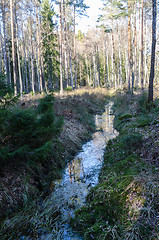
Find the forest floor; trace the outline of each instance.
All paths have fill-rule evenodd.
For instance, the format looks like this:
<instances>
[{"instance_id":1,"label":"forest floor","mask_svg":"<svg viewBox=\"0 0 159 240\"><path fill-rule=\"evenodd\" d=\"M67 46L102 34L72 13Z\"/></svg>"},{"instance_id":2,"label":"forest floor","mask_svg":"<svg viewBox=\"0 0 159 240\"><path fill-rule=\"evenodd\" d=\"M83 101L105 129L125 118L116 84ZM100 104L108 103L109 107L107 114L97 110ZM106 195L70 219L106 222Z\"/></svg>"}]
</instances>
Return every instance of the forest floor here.
<instances>
[{"instance_id":1,"label":"forest floor","mask_svg":"<svg viewBox=\"0 0 159 240\"><path fill-rule=\"evenodd\" d=\"M157 86L154 93L155 97L154 106L150 106L147 102L147 93L130 95L122 92L117 92L113 98L114 102L113 110L115 115L114 126L118 131L119 135L116 139L110 140L106 148L105 153L103 166L100 174L99 183L94 189L93 187L87 197L87 204L76 212L76 216L72 221L72 226L76 228L84 237L84 239L94 239L98 240L105 239L122 239L126 240L130 239L157 240L159 235L159 148L159 89Z\"/></svg>"},{"instance_id":2,"label":"forest floor","mask_svg":"<svg viewBox=\"0 0 159 240\"><path fill-rule=\"evenodd\" d=\"M72 158L82 146L83 142L89 139L93 131L95 130L94 119L93 115L101 112L104 108L108 94L106 89L89 89L91 90L83 89L70 92L65 92L62 98L59 93L55 93L54 110L56 117L62 117L64 121L60 135L57 140L55 158L59 159L60 164L55 167L53 172L50 175L49 170L50 166L43 166L40 164L35 168L31 166L28 166L24 159L20 162L6 166L1 170L0 179L0 217L3 218L17 210L26 206L31 199L34 199L41 194L43 198L51 192L52 188L51 183L53 179L60 177L61 169L66 165L66 161ZM36 109L38 104L39 99L44 96L38 95L35 96L25 95L23 101L19 101L16 107L24 109L32 108Z\"/></svg>"},{"instance_id":3,"label":"forest floor","mask_svg":"<svg viewBox=\"0 0 159 240\"><path fill-rule=\"evenodd\" d=\"M66 166L66 159L69 160L79 151L83 143L89 139L95 128L93 115L97 113L101 113L106 102L111 99L115 103L113 108L115 116L114 127L119 131L119 135L116 139L110 140L106 148L103 166L100 175L99 184L88 193L86 206L77 211L76 217L72 221L72 226L81 232L85 239L120 239L124 240L133 239L158 240L159 208L159 178L158 180L159 163L159 87L155 87L155 107L150 108L147 104L147 94L136 93L132 96L121 91L119 91L112 97L113 92L109 92L105 89L80 89L76 91L66 92L62 97L56 92L54 105L56 116L64 118L64 123L58 141L56 154L58 159L63 162L63 166L57 166L53 174L49 175L48 169L39 165L39 172L24 167L6 168L3 175L0 180L2 184L0 192L0 212L4 215L8 209L12 211L18 210L25 208L25 213L15 217L11 223L6 222L5 233L7 236L1 239L8 239L11 230L10 227L18 231L25 226L26 232L32 223L35 231L38 224L43 224L52 221L57 217L57 213L51 213L38 217L38 222L32 220L31 216L34 211L34 219L37 214L34 210L39 206L36 202L30 208L29 195L32 199L38 197L42 189L42 199L52 191L51 179L60 177L62 167ZM37 108L39 96L32 98L27 95L23 101L18 103L20 108ZM36 238L34 234L33 239Z\"/></svg>"}]
</instances>

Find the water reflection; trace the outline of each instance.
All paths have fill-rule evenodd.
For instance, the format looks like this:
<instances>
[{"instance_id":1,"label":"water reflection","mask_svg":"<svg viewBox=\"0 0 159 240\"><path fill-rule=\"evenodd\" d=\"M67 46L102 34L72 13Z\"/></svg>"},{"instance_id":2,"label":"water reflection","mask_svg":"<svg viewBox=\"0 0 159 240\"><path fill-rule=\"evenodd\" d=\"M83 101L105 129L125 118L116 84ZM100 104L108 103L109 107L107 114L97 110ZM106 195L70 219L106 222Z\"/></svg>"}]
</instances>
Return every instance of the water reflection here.
<instances>
[{"instance_id":1,"label":"water reflection","mask_svg":"<svg viewBox=\"0 0 159 240\"><path fill-rule=\"evenodd\" d=\"M75 183L73 182L80 181L84 182L86 181L85 176L84 166L82 160L84 159L82 158L76 158L78 159L74 159L71 163L68 163L68 168L70 180L70 183Z\"/></svg>"},{"instance_id":2,"label":"water reflection","mask_svg":"<svg viewBox=\"0 0 159 240\"><path fill-rule=\"evenodd\" d=\"M112 114L111 110L113 103L111 102L105 106L105 112L101 115L96 115L95 120L97 131L94 133L91 141L83 145L82 151L73 159L73 161L69 162L62 179L59 181L55 181L54 184L55 188L51 196L47 201L45 205L49 208L53 205L57 206L61 213L62 223L59 224L61 229L60 228L61 234L59 239L71 240L75 239L77 240L82 239L70 228L68 223L71 216L74 216L74 212L85 203L85 199L90 187L95 186L98 182L98 178L99 174L102 164L105 146L109 140L117 136L117 132L114 130L113 125L114 116ZM54 239L53 235L51 234L40 237L40 239Z\"/></svg>"}]
</instances>

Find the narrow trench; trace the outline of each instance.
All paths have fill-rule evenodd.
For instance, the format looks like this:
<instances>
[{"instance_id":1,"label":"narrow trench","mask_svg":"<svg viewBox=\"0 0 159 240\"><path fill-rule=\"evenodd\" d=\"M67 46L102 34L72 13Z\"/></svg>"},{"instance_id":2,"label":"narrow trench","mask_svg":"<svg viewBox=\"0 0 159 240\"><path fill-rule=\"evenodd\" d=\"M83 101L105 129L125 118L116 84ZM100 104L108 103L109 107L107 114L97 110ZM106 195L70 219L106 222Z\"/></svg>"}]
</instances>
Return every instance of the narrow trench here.
<instances>
[{"instance_id":1,"label":"narrow trench","mask_svg":"<svg viewBox=\"0 0 159 240\"><path fill-rule=\"evenodd\" d=\"M109 102L105 107L105 112L101 115L95 115L96 132L92 136L92 140L83 145L82 149L67 166L61 179L57 180L52 183L54 189L52 193L42 204L40 211L34 217L35 227L37 234L36 239L41 240L82 240L83 238L75 231L69 226L70 218L74 216L76 210L84 205L86 200L86 197L91 187L97 186L100 171L104 157L104 150L109 140L115 138L119 133L113 128L113 124L114 116L112 113L112 108L113 102ZM48 215L53 214L54 208L60 213L60 217L57 217L57 221L53 222L53 226ZM32 240L32 238L28 236L21 235L19 239ZM47 225L48 230L47 232L46 226L43 230L42 224L48 221ZM40 224L37 224L41 221L40 218L41 216L45 216ZM38 225L39 227L35 226Z\"/></svg>"},{"instance_id":2,"label":"narrow trench","mask_svg":"<svg viewBox=\"0 0 159 240\"><path fill-rule=\"evenodd\" d=\"M116 137L118 133L113 127L114 116L112 113L112 108L113 102L109 102L105 107L105 112L101 115L95 115L96 131L92 136L92 140L83 145L82 151L77 154L74 159L70 162L66 168L64 173L62 179L54 182L54 190L50 196L45 203L45 209L48 208L48 210L54 205L60 211L61 215L61 222L57 221L58 235L59 236L55 236L55 232L47 234L47 232L38 239L47 239L49 240L54 239L77 240L81 240L82 238L76 232L72 230L69 224L70 217L73 217L76 210L85 204L85 199L87 194L91 187L95 186L98 182L98 178L99 174L102 164L104 156L104 150L108 141L111 139Z\"/></svg>"}]
</instances>

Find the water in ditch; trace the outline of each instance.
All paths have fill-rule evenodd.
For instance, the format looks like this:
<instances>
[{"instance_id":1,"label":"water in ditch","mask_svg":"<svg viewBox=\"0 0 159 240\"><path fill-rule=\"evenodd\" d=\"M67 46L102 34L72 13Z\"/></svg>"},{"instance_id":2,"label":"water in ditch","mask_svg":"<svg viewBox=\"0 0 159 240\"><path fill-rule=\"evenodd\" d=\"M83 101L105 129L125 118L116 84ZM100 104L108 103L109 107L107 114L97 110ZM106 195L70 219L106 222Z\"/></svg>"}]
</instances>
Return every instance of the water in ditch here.
<instances>
[{"instance_id":1,"label":"water in ditch","mask_svg":"<svg viewBox=\"0 0 159 240\"><path fill-rule=\"evenodd\" d=\"M80 207L85 204L85 199L88 192L91 187L95 186L98 182L98 178L99 174L102 164L104 152L107 142L111 139L116 137L118 133L113 127L114 114L112 116L112 107L113 103L111 102L105 106L105 112L101 115L95 115L96 131L92 136L92 140L83 145L82 151L77 154L74 159L70 162L65 170L62 179L54 182L54 190L50 196L45 203L45 208L50 209L54 206L59 210L61 215L60 220L57 221L57 229L55 235L55 231L48 234L48 233L43 234L39 239L46 240L56 239L73 240L78 240L82 239L69 225L69 219L74 216L75 211Z\"/></svg>"},{"instance_id":2,"label":"water in ditch","mask_svg":"<svg viewBox=\"0 0 159 240\"><path fill-rule=\"evenodd\" d=\"M100 170L101 169L104 156L104 150L109 140L116 137L118 135L117 131L113 128L113 124L114 116L112 113L112 107L113 103L109 102L105 107L105 112L101 115L96 115L95 118L96 128L96 132L92 136L92 140L83 145L82 149L75 157L71 162L69 162L64 172L63 177L59 180L57 180L52 183L53 189L52 194L39 204L39 203L35 205L35 209L33 209L29 216L23 216L26 218L26 223L20 222L18 223L24 225L28 222L26 229L27 229L25 234L19 231L16 237L10 238L9 239L31 240L35 239L42 240L82 240L83 238L75 231L70 227L69 223L71 217L73 217L76 210L85 204L86 197L91 187L94 187L98 182L98 178ZM6 225L10 224L10 220L8 220L8 224L6 221ZM17 223L16 229L19 228ZM34 233L32 236L32 230ZM29 221L27 221L28 217Z\"/></svg>"}]
</instances>

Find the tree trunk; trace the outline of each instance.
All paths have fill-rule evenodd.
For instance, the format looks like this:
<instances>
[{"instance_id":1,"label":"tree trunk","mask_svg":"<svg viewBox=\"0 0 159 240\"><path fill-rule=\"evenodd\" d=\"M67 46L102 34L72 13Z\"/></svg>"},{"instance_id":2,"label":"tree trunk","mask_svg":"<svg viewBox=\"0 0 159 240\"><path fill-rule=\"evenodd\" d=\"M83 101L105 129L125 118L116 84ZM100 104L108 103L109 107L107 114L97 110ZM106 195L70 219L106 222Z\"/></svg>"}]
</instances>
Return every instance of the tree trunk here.
<instances>
[{"instance_id":1,"label":"tree trunk","mask_svg":"<svg viewBox=\"0 0 159 240\"><path fill-rule=\"evenodd\" d=\"M59 2L60 19L60 94L63 95L63 76L62 61L62 5L61 0Z\"/></svg>"},{"instance_id":2,"label":"tree trunk","mask_svg":"<svg viewBox=\"0 0 159 240\"><path fill-rule=\"evenodd\" d=\"M65 0L63 0L63 14L64 28L64 47L65 55L64 53L65 59L65 66L66 72L67 84L66 84L68 88L69 80L69 76L68 65L68 61L67 46L67 41L66 30L67 32L66 25L66 5Z\"/></svg>"},{"instance_id":3,"label":"tree trunk","mask_svg":"<svg viewBox=\"0 0 159 240\"><path fill-rule=\"evenodd\" d=\"M21 101L23 98L23 88L22 77L21 73L20 58L19 48L18 33L17 18L16 16L16 31L17 35L16 35L17 49L18 63L19 77L20 89Z\"/></svg>"},{"instance_id":4,"label":"tree trunk","mask_svg":"<svg viewBox=\"0 0 159 240\"><path fill-rule=\"evenodd\" d=\"M76 11L76 4L75 0L74 1L74 78L75 88L77 88L77 76L76 71L77 73L76 67L77 69L76 62L76 40L75 29L76 21L75 23L76 17L75 19Z\"/></svg>"},{"instance_id":5,"label":"tree trunk","mask_svg":"<svg viewBox=\"0 0 159 240\"><path fill-rule=\"evenodd\" d=\"M1 73L4 73L5 71L5 69L3 69L3 62L5 61L3 47L2 35L1 26L1 21L0 24L0 37L1 51L1 57L0 61L1 59L0 65L0 69Z\"/></svg>"},{"instance_id":6,"label":"tree trunk","mask_svg":"<svg viewBox=\"0 0 159 240\"><path fill-rule=\"evenodd\" d=\"M93 60L94 70L94 85L93 83L94 87L96 87L97 83L96 69L96 67L95 56L93 56Z\"/></svg>"},{"instance_id":7,"label":"tree trunk","mask_svg":"<svg viewBox=\"0 0 159 240\"><path fill-rule=\"evenodd\" d=\"M73 80L72 67L72 63L71 59L70 48L69 49L69 60L70 70L71 80L70 84L73 90Z\"/></svg>"},{"instance_id":8,"label":"tree trunk","mask_svg":"<svg viewBox=\"0 0 159 240\"><path fill-rule=\"evenodd\" d=\"M130 0L128 0L128 10L129 14L128 19L128 62L129 66L128 79L128 90L130 93L130 85L132 73L131 64L131 59L132 61L131 56L131 13L130 15L131 5Z\"/></svg>"},{"instance_id":9,"label":"tree trunk","mask_svg":"<svg viewBox=\"0 0 159 240\"><path fill-rule=\"evenodd\" d=\"M7 51L6 36L6 24L5 9L5 4L4 0L2 0L2 16L3 26L4 42L4 64L5 70L7 77L7 82L8 84L10 80L9 79L9 64L7 55Z\"/></svg>"},{"instance_id":10,"label":"tree trunk","mask_svg":"<svg viewBox=\"0 0 159 240\"><path fill-rule=\"evenodd\" d=\"M16 66L16 61L15 46L15 38L14 34L15 36L14 20L14 14L13 16L14 10L14 0L10 0L10 5L11 21L11 27L12 43L12 55L13 67L13 71L14 87L14 94L17 95L17 81Z\"/></svg>"},{"instance_id":11,"label":"tree trunk","mask_svg":"<svg viewBox=\"0 0 159 240\"><path fill-rule=\"evenodd\" d=\"M138 38L138 53L139 51L138 56L138 79L137 84L140 88L141 87L141 83L140 79L141 75L141 53L140 55L141 47L141 41L140 40L141 34L140 34L139 35ZM139 32L140 33L140 32L141 30L141 18L140 20L141 16L141 12L140 11L141 6L139 3Z\"/></svg>"},{"instance_id":12,"label":"tree trunk","mask_svg":"<svg viewBox=\"0 0 159 240\"><path fill-rule=\"evenodd\" d=\"M106 86L106 43L104 38L103 49L103 76L104 82L104 86Z\"/></svg>"},{"instance_id":13,"label":"tree trunk","mask_svg":"<svg viewBox=\"0 0 159 240\"><path fill-rule=\"evenodd\" d=\"M109 87L109 80L110 76L109 71L109 59L108 50L107 52L107 87Z\"/></svg>"},{"instance_id":14,"label":"tree trunk","mask_svg":"<svg viewBox=\"0 0 159 240\"><path fill-rule=\"evenodd\" d=\"M128 53L126 47L125 50L125 65L126 79L127 86L128 84L129 78L128 80L129 76L129 72L128 74L129 69L127 68L129 68L129 64L128 61L129 61L128 57Z\"/></svg>"},{"instance_id":15,"label":"tree trunk","mask_svg":"<svg viewBox=\"0 0 159 240\"><path fill-rule=\"evenodd\" d=\"M41 61L41 57L40 46L40 39L39 28L39 24L38 9L38 0L36 0L36 22L37 30L36 28L37 34L37 54L38 66L39 70L38 68L39 73L39 77L40 83L39 82L40 86L39 84L40 90L39 88L40 92L43 92L42 75L42 68L41 63L42 65Z\"/></svg>"},{"instance_id":16,"label":"tree trunk","mask_svg":"<svg viewBox=\"0 0 159 240\"><path fill-rule=\"evenodd\" d=\"M100 65L99 56L98 45L96 48L96 53L97 67L97 85L99 88L100 84Z\"/></svg>"},{"instance_id":17,"label":"tree trunk","mask_svg":"<svg viewBox=\"0 0 159 240\"><path fill-rule=\"evenodd\" d=\"M143 67L144 69L143 62L143 5L144 1L142 0L141 11L141 88L143 92L143 82L144 70Z\"/></svg>"},{"instance_id":18,"label":"tree trunk","mask_svg":"<svg viewBox=\"0 0 159 240\"><path fill-rule=\"evenodd\" d=\"M147 29L146 14L146 8L145 11L145 71L144 82L144 86L146 86L147 82Z\"/></svg>"},{"instance_id":19,"label":"tree trunk","mask_svg":"<svg viewBox=\"0 0 159 240\"><path fill-rule=\"evenodd\" d=\"M92 84L92 75L91 62L91 58L89 62L90 75L90 87Z\"/></svg>"},{"instance_id":20,"label":"tree trunk","mask_svg":"<svg viewBox=\"0 0 159 240\"><path fill-rule=\"evenodd\" d=\"M35 79L34 74L35 76L34 71L34 62L33 51L33 47L31 50L31 55L30 53L31 57L31 81L32 91L34 95L35 93L35 88L34 84L35 80L33 79Z\"/></svg>"},{"instance_id":21,"label":"tree trunk","mask_svg":"<svg viewBox=\"0 0 159 240\"><path fill-rule=\"evenodd\" d=\"M88 86L90 86L89 73L88 67L88 63L86 53L85 55L85 60L87 73L87 80Z\"/></svg>"},{"instance_id":22,"label":"tree trunk","mask_svg":"<svg viewBox=\"0 0 159 240\"><path fill-rule=\"evenodd\" d=\"M135 0L134 13L134 83L136 88L138 84L137 83L138 79L137 81L137 36L136 21L136 2Z\"/></svg>"},{"instance_id":23,"label":"tree trunk","mask_svg":"<svg viewBox=\"0 0 159 240\"><path fill-rule=\"evenodd\" d=\"M10 57L9 46L7 50L9 51L7 51L8 53L8 61L9 75L9 84L11 84L11 73L10 64L11 60L10 62Z\"/></svg>"},{"instance_id":24,"label":"tree trunk","mask_svg":"<svg viewBox=\"0 0 159 240\"><path fill-rule=\"evenodd\" d=\"M25 75L26 89L26 93L28 93L28 83L27 68L26 53L26 45L25 44L26 40L25 42L23 27L24 29L24 24L22 24L22 33L23 43L24 57L24 65Z\"/></svg>"},{"instance_id":25,"label":"tree trunk","mask_svg":"<svg viewBox=\"0 0 159 240\"><path fill-rule=\"evenodd\" d=\"M114 81L115 88L116 86L116 80L115 65L115 50L114 35L114 29L113 31L114 28L113 17L111 17L112 27L112 85Z\"/></svg>"},{"instance_id":26,"label":"tree trunk","mask_svg":"<svg viewBox=\"0 0 159 240\"><path fill-rule=\"evenodd\" d=\"M122 65L121 52L121 43L120 34L118 30L119 47L119 84L121 88L122 82Z\"/></svg>"},{"instance_id":27,"label":"tree trunk","mask_svg":"<svg viewBox=\"0 0 159 240\"><path fill-rule=\"evenodd\" d=\"M153 15L152 24L152 40L151 57L151 65L149 81L149 89L148 100L149 102L153 102L153 84L155 73L155 57L156 41L156 26L157 10L157 4L156 0L152 0L152 17Z\"/></svg>"}]
</instances>

